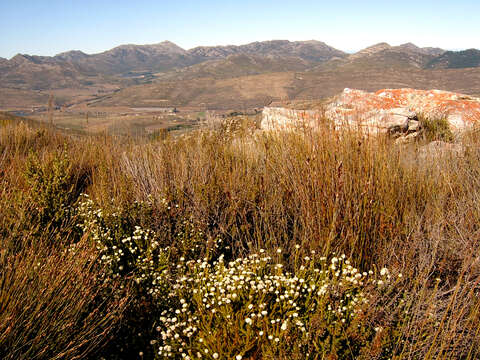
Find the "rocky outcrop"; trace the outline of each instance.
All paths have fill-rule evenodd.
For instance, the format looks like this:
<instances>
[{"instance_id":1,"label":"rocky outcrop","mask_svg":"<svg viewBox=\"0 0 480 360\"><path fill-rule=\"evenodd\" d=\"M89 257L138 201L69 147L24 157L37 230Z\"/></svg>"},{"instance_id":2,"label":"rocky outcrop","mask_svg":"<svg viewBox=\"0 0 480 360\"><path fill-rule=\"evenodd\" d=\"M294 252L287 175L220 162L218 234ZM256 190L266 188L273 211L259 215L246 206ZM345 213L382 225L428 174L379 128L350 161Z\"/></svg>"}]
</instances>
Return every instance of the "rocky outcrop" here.
<instances>
[{"instance_id":1,"label":"rocky outcrop","mask_svg":"<svg viewBox=\"0 0 480 360\"><path fill-rule=\"evenodd\" d=\"M457 134L480 123L480 99L460 94L437 90L386 89L371 93L359 90L345 89L342 93L329 100L323 105L322 110L298 110L278 108L265 108L261 125L263 129L292 129L304 127L316 128L323 118L329 120L335 128L351 127L368 134L391 133L414 137L420 128L418 120L422 117L430 119L445 119L453 133Z\"/></svg>"},{"instance_id":2,"label":"rocky outcrop","mask_svg":"<svg viewBox=\"0 0 480 360\"><path fill-rule=\"evenodd\" d=\"M312 110L298 110L279 107L265 107L262 114L261 128L264 130L299 130L307 128L317 128L319 123L324 117L322 111Z\"/></svg>"}]
</instances>

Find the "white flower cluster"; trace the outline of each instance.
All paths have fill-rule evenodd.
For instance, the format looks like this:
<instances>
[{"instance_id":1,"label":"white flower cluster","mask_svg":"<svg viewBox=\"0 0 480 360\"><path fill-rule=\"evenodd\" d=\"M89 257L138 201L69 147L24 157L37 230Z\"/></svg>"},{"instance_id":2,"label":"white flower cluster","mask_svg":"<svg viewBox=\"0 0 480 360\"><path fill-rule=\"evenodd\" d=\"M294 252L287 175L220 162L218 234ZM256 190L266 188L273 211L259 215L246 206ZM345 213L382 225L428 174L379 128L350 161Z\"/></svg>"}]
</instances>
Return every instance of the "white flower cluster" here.
<instances>
[{"instance_id":1,"label":"white flower cluster","mask_svg":"<svg viewBox=\"0 0 480 360\"><path fill-rule=\"evenodd\" d=\"M122 277L130 277L150 295L157 297L162 295L165 291L169 248L161 248L153 236L153 232L136 226L131 236L124 236L117 239L118 233L106 224L102 210L96 209L92 200L87 195L83 195L84 199L78 206L77 213L82 220L78 225L83 232L90 235L96 244L100 260L105 266L112 278ZM114 212L113 217L117 216Z\"/></svg>"},{"instance_id":2,"label":"white flower cluster","mask_svg":"<svg viewBox=\"0 0 480 360\"><path fill-rule=\"evenodd\" d=\"M230 250L230 247L224 243L222 238L218 236L210 241L208 241L206 235L197 227L193 221L189 219L181 221L174 238L175 246L174 251L179 252L182 257L187 260L197 260L203 252L209 259L226 250Z\"/></svg>"},{"instance_id":3,"label":"white flower cluster","mask_svg":"<svg viewBox=\"0 0 480 360\"><path fill-rule=\"evenodd\" d=\"M328 262L326 258L315 259L315 253L303 260L303 265L293 273L285 272L282 265L273 263L272 259L262 251L245 258L241 258L225 264L222 256L212 264L205 260L189 261L183 263L184 272L177 274L170 297L176 306L162 313L157 328L159 335L154 341L158 358L233 358L245 356L245 352L254 347L268 346L275 348L292 331L296 337L309 338L309 319L314 314L321 314L328 325L335 327L346 327L362 310L368 299L363 290L368 283L375 283L373 271L361 273L346 260L345 256L335 257ZM226 336L231 337L228 345L217 340ZM388 270L382 270L382 281L387 282Z\"/></svg>"}]
</instances>

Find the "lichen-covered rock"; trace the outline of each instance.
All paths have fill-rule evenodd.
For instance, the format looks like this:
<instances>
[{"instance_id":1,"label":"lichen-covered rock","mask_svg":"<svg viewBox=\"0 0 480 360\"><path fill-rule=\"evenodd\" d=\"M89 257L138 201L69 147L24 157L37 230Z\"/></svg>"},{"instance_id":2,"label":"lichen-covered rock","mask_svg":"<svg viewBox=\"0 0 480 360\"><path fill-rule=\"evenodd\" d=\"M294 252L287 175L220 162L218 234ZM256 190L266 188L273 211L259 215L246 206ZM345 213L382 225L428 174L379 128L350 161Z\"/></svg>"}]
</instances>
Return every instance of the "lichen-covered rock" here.
<instances>
[{"instance_id":1,"label":"lichen-covered rock","mask_svg":"<svg viewBox=\"0 0 480 360\"><path fill-rule=\"evenodd\" d=\"M452 131L457 132L480 123L480 99L461 94L437 90L391 89L386 89L371 93L346 88L342 93L326 104L325 116L339 124L346 120L352 123L356 123L366 128L369 132L382 131L407 124L408 129L409 120L415 120L420 116L432 119L445 118L448 122Z\"/></svg>"},{"instance_id":2,"label":"lichen-covered rock","mask_svg":"<svg viewBox=\"0 0 480 360\"><path fill-rule=\"evenodd\" d=\"M290 130L301 129L307 127L311 127L315 128L319 122L324 118L322 111L312 110L299 110L277 107L265 107L262 114L261 128L264 130Z\"/></svg>"},{"instance_id":3,"label":"lichen-covered rock","mask_svg":"<svg viewBox=\"0 0 480 360\"><path fill-rule=\"evenodd\" d=\"M322 110L297 110L281 108L265 108L261 125L263 129L293 129L307 127L315 128L324 119L329 119L336 129L347 126L356 128L368 134L385 133L397 133L406 135L420 130L419 118L423 117L431 119L446 119L452 132L457 133L480 123L480 99L461 94L438 90L386 89L371 93L359 90L345 89L342 93L334 97L325 103Z\"/></svg>"}]
</instances>

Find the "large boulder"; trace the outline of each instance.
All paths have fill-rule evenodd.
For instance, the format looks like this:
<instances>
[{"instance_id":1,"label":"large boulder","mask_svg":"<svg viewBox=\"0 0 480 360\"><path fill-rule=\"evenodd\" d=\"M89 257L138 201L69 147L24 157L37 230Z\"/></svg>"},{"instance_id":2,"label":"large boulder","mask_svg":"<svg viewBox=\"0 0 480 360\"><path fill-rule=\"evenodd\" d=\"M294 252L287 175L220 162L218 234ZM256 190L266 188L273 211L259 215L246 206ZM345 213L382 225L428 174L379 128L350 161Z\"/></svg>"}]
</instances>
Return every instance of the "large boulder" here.
<instances>
[{"instance_id":1,"label":"large boulder","mask_svg":"<svg viewBox=\"0 0 480 360\"><path fill-rule=\"evenodd\" d=\"M459 133L480 123L480 99L466 95L439 90L385 89L373 93L351 89L346 89L341 93L324 103L321 110L300 110L277 108L265 108L262 120L262 129L290 129L307 126L315 128L322 119L329 119L338 128L349 126L370 134L390 132L401 133L407 135L419 130L418 118L422 116L430 119L446 119L452 132Z\"/></svg>"}]
</instances>

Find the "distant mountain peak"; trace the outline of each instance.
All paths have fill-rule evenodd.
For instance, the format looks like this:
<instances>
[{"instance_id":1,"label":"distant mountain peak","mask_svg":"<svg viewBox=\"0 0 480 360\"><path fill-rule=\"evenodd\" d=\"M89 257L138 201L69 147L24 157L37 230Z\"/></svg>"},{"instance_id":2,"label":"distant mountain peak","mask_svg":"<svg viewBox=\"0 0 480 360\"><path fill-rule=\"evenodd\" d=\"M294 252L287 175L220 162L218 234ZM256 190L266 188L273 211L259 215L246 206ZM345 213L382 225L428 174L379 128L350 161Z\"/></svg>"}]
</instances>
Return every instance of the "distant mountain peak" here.
<instances>
[{"instance_id":1,"label":"distant mountain peak","mask_svg":"<svg viewBox=\"0 0 480 360\"><path fill-rule=\"evenodd\" d=\"M422 48L410 42L409 42L396 47L397 49L410 51L425 54L425 55L438 56L444 53L446 51L444 50L439 48L429 47L424 47Z\"/></svg>"},{"instance_id":2,"label":"distant mountain peak","mask_svg":"<svg viewBox=\"0 0 480 360\"><path fill-rule=\"evenodd\" d=\"M392 48L389 44L385 42L382 42L368 47L357 52L349 56L349 59L353 60L364 57L373 55L374 54L378 52L386 50Z\"/></svg>"},{"instance_id":3,"label":"distant mountain peak","mask_svg":"<svg viewBox=\"0 0 480 360\"><path fill-rule=\"evenodd\" d=\"M312 40L297 41L300 43L309 44L320 44L318 43L324 44L324 42L317 40L312 39Z\"/></svg>"},{"instance_id":4,"label":"distant mountain peak","mask_svg":"<svg viewBox=\"0 0 480 360\"><path fill-rule=\"evenodd\" d=\"M89 56L88 55L80 50L71 50L69 51L63 52L56 55L55 56L75 55L85 56Z\"/></svg>"},{"instance_id":5,"label":"distant mountain peak","mask_svg":"<svg viewBox=\"0 0 480 360\"><path fill-rule=\"evenodd\" d=\"M25 54L18 53L13 57L10 60L11 63L19 64L32 61L32 56Z\"/></svg>"},{"instance_id":6,"label":"distant mountain peak","mask_svg":"<svg viewBox=\"0 0 480 360\"><path fill-rule=\"evenodd\" d=\"M385 42L382 42L375 44L364 49L387 49L392 47L389 43Z\"/></svg>"},{"instance_id":7,"label":"distant mountain peak","mask_svg":"<svg viewBox=\"0 0 480 360\"><path fill-rule=\"evenodd\" d=\"M89 55L79 50L70 50L72 51L63 52L56 55L53 57L55 58L68 61L75 61L89 57Z\"/></svg>"},{"instance_id":8,"label":"distant mountain peak","mask_svg":"<svg viewBox=\"0 0 480 360\"><path fill-rule=\"evenodd\" d=\"M168 40L166 40L159 43L160 44L169 45L178 46L178 45Z\"/></svg>"},{"instance_id":9,"label":"distant mountain peak","mask_svg":"<svg viewBox=\"0 0 480 360\"><path fill-rule=\"evenodd\" d=\"M150 45L153 46L167 48L174 49L178 50L185 51L183 48L174 43L170 41L166 40L154 45ZM147 44L146 46L148 46Z\"/></svg>"},{"instance_id":10,"label":"distant mountain peak","mask_svg":"<svg viewBox=\"0 0 480 360\"><path fill-rule=\"evenodd\" d=\"M400 48L413 49L415 50L420 49L418 46L410 42L407 43L403 44L402 44L399 46Z\"/></svg>"},{"instance_id":11,"label":"distant mountain peak","mask_svg":"<svg viewBox=\"0 0 480 360\"><path fill-rule=\"evenodd\" d=\"M164 41L159 43L153 44L143 44L145 45L127 44L121 45L114 48L106 51L100 54L94 54L96 55L100 55L102 54L112 56L116 56L119 54L133 53L144 52L151 54L158 53L162 53L172 55L186 54L185 50L172 42L168 41Z\"/></svg>"}]
</instances>

